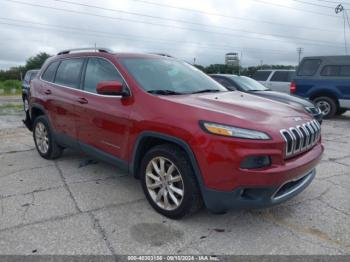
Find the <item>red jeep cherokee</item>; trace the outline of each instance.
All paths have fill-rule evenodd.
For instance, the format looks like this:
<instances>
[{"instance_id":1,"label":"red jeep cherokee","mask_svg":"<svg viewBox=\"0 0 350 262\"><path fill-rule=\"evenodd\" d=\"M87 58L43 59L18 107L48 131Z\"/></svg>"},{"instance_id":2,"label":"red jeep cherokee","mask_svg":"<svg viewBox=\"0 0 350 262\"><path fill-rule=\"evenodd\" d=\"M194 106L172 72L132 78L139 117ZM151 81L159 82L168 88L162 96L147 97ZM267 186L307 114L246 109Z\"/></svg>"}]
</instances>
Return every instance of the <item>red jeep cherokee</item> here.
<instances>
[{"instance_id":1,"label":"red jeep cherokee","mask_svg":"<svg viewBox=\"0 0 350 262\"><path fill-rule=\"evenodd\" d=\"M30 116L35 144L40 155L47 159L57 158L65 147L75 148L91 155L119 166L140 179L145 194L152 207L162 214L171 218L179 218L200 208L203 204L213 212L221 212L233 208L260 208L280 203L298 194L309 185L315 175L315 166L320 159L323 151L320 136L320 125L301 109L237 91L229 92L222 86L192 66L176 59L159 55L129 54L116 54L104 49L99 49L94 52L80 52L64 51L47 61L32 84L30 90Z\"/></svg>"}]
</instances>

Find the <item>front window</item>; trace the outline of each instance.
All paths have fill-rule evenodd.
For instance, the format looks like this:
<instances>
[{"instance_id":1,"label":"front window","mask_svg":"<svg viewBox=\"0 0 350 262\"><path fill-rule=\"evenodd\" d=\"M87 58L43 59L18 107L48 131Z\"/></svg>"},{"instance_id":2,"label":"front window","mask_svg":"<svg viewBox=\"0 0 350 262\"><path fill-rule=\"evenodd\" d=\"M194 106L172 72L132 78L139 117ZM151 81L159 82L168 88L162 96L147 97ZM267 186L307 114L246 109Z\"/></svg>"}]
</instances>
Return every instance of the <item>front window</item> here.
<instances>
[{"instance_id":1,"label":"front window","mask_svg":"<svg viewBox=\"0 0 350 262\"><path fill-rule=\"evenodd\" d=\"M162 58L127 58L122 60L123 65L145 91L157 94L185 94L207 92L214 92L227 91L227 89L217 83L198 69L184 62L172 59Z\"/></svg>"},{"instance_id":2,"label":"front window","mask_svg":"<svg viewBox=\"0 0 350 262\"><path fill-rule=\"evenodd\" d=\"M246 91L263 91L270 90L255 80L251 78L243 76L231 76L231 77L240 87Z\"/></svg>"}]
</instances>

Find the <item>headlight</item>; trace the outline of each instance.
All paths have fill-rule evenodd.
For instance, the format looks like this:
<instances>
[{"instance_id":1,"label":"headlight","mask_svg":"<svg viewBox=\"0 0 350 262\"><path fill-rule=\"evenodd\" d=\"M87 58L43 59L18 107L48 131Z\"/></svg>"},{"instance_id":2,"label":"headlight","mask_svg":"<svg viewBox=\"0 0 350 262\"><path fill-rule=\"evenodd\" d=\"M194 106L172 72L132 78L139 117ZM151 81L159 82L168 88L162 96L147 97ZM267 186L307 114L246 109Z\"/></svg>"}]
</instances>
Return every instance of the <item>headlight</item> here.
<instances>
[{"instance_id":1,"label":"headlight","mask_svg":"<svg viewBox=\"0 0 350 262\"><path fill-rule=\"evenodd\" d=\"M318 114L320 113L320 109L317 107L304 107L305 111L306 111L311 114L314 115L314 114Z\"/></svg>"},{"instance_id":2,"label":"headlight","mask_svg":"<svg viewBox=\"0 0 350 262\"><path fill-rule=\"evenodd\" d=\"M207 122L201 121L200 124L203 129L209 133L223 136L227 136L231 137L247 139L262 140L267 140L271 139L270 136L265 133L258 131L254 130L246 129L230 126Z\"/></svg>"}]
</instances>

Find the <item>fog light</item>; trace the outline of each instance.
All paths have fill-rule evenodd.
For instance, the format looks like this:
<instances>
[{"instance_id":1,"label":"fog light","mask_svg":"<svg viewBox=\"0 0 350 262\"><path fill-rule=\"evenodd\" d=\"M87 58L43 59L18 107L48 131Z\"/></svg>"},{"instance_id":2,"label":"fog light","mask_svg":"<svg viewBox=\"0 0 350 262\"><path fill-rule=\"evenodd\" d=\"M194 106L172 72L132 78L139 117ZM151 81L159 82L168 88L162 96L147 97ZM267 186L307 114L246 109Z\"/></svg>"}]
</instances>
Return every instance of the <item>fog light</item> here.
<instances>
[{"instance_id":1,"label":"fog light","mask_svg":"<svg viewBox=\"0 0 350 262\"><path fill-rule=\"evenodd\" d=\"M266 156L250 156L245 158L241 163L240 167L243 169L253 169L266 167L271 165L271 162L270 157L265 155Z\"/></svg>"}]
</instances>

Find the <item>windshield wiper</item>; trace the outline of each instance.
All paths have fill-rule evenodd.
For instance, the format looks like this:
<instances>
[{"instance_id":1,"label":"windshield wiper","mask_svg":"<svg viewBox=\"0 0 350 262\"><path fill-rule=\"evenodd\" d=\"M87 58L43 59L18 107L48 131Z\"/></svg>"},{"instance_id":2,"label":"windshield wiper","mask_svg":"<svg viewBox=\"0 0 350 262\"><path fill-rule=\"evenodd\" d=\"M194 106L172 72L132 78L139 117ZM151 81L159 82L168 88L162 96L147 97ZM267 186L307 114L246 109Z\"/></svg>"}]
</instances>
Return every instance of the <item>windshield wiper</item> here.
<instances>
[{"instance_id":1,"label":"windshield wiper","mask_svg":"<svg viewBox=\"0 0 350 262\"><path fill-rule=\"evenodd\" d=\"M167 95L180 95L184 93L180 93L172 90L164 90L158 89L160 90L150 90L147 92L152 94Z\"/></svg>"},{"instance_id":2,"label":"windshield wiper","mask_svg":"<svg viewBox=\"0 0 350 262\"><path fill-rule=\"evenodd\" d=\"M215 89L203 89L205 90L201 90L190 93L193 94L206 93L215 92L220 92L223 90Z\"/></svg>"}]
</instances>

